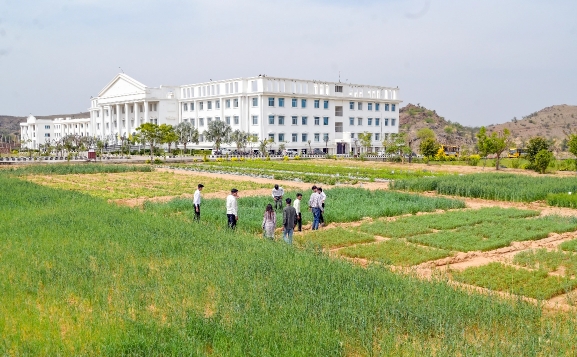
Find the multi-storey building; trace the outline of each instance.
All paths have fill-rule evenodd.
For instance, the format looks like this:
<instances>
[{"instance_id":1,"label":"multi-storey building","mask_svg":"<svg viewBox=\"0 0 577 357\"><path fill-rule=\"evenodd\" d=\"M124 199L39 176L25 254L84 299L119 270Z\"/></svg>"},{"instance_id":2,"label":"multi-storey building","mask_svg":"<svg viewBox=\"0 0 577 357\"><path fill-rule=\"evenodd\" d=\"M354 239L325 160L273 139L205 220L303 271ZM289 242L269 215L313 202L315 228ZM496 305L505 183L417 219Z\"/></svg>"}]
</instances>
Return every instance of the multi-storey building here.
<instances>
[{"instance_id":1,"label":"multi-storey building","mask_svg":"<svg viewBox=\"0 0 577 357\"><path fill-rule=\"evenodd\" d=\"M284 144L286 148L308 151L318 149L332 153L347 153L360 150L359 134L367 132L372 134L372 148L379 148L391 133L398 133L400 99L398 88L309 80L302 80L262 76L233 79L178 86L148 87L124 74L118 74L91 102L89 124L84 135L94 135L112 142L135 133L138 126L146 122L174 125L183 122L191 122L199 131L202 139L197 148L212 148L213 143L205 141L202 134L212 120L223 120L232 127L255 136L258 140L273 139L274 145Z\"/></svg>"},{"instance_id":2,"label":"multi-storey building","mask_svg":"<svg viewBox=\"0 0 577 357\"><path fill-rule=\"evenodd\" d=\"M91 136L90 125L90 117L78 118L72 117L48 119L39 119L31 115L29 115L26 122L20 123L21 131L20 139L23 147L38 149L40 144L41 145L58 140L67 135L72 134L76 134L82 136Z\"/></svg>"}]
</instances>

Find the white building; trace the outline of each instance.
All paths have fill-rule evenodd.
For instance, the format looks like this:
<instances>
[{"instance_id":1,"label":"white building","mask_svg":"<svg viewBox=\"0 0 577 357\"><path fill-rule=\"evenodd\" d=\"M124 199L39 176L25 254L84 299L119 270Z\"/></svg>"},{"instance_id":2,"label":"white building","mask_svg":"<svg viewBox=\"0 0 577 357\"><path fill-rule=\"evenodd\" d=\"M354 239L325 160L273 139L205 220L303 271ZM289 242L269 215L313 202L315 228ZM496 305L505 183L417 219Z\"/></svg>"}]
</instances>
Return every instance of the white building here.
<instances>
[{"instance_id":1,"label":"white building","mask_svg":"<svg viewBox=\"0 0 577 357\"><path fill-rule=\"evenodd\" d=\"M25 148L38 149L40 145L56 141L69 134L76 134L82 136L91 136L90 125L90 117L80 118L71 117L50 119L38 119L31 114L24 123L20 123L21 131L21 146Z\"/></svg>"},{"instance_id":2,"label":"white building","mask_svg":"<svg viewBox=\"0 0 577 357\"><path fill-rule=\"evenodd\" d=\"M388 138L389 134L398 132L400 99L398 88L308 80L302 80L262 76L224 80L178 86L148 87L124 74L118 74L91 102L89 124L82 135L94 135L112 142L134 133L139 125L146 122L174 125L183 122L191 122L202 134L212 120L223 120L232 127L256 136L261 140L269 138L274 140L273 149L283 142L287 149L307 150L316 148L334 153L348 153L361 147L357 136L365 131L372 134L373 148L381 147L384 139ZM204 141L202 136L198 148L212 148L213 143ZM76 125L87 124L66 122L66 130L77 129ZM29 124L26 133L30 134ZM60 129L58 133L65 135Z\"/></svg>"}]
</instances>

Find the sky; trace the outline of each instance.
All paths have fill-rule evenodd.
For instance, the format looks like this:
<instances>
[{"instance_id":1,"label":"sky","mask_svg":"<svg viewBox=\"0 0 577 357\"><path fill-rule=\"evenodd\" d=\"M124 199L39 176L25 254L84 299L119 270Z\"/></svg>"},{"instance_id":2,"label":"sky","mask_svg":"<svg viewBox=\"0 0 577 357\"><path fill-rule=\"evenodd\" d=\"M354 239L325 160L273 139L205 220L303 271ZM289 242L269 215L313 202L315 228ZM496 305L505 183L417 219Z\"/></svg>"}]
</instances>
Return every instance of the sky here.
<instances>
[{"instance_id":1,"label":"sky","mask_svg":"<svg viewBox=\"0 0 577 357\"><path fill-rule=\"evenodd\" d=\"M573 0L444 0L265 0L161 0L0 0L0 114L19 116L87 112L91 96L95 96L121 71L148 86L177 85L265 74L269 76L334 81L373 85L400 87L401 106L419 103L449 120L472 127L507 122L555 104L577 105L577 1Z\"/></svg>"}]
</instances>

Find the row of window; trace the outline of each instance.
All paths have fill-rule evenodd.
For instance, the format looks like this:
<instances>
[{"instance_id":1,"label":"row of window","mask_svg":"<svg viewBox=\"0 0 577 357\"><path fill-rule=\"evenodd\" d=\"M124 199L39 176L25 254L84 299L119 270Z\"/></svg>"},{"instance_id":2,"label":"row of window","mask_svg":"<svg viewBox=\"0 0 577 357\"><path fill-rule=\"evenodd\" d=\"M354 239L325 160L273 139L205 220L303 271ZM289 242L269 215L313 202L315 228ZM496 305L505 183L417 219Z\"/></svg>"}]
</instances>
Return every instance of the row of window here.
<instances>
[{"instance_id":1,"label":"row of window","mask_svg":"<svg viewBox=\"0 0 577 357\"><path fill-rule=\"evenodd\" d=\"M372 137L374 139L372 140L379 141L380 139L380 133L374 133ZM350 138L353 139L358 138L358 134L351 132L350 134ZM387 139L388 139L389 134L387 133L384 134L386 140Z\"/></svg>"},{"instance_id":2,"label":"row of window","mask_svg":"<svg viewBox=\"0 0 577 357\"><path fill-rule=\"evenodd\" d=\"M365 118L357 118L356 122L358 126L362 126L363 124L363 119ZM355 124L355 118L350 116L349 121L349 125L354 126ZM380 118L374 118L374 125L376 126L380 126ZM372 124L373 126L373 118L367 118L367 125L371 126ZM383 118L384 126L389 126L389 118ZM390 121L391 126L395 126L396 124L396 118L391 118Z\"/></svg>"},{"instance_id":3,"label":"row of window","mask_svg":"<svg viewBox=\"0 0 577 357\"><path fill-rule=\"evenodd\" d=\"M148 106L149 111L154 112L158 111L157 110L157 103L149 103ZM117 114L116 106L112 105L112 114L115 115ZM134 108L136 104L132 104L134 105L129 105L130 111L130 113L134 113ZM125 107L124 105L120 105L122 115L123 114L125 114ZM139 110L142 114L144 108L143 104L139 104ZM109 116L109 109L104 109L104 114L106 117ZM96 111L96 117L99 117L100 111Z\"/></svg>"},{"instance_id":4,"label":"row of window","mask_svg":"<svg viewBox=\"0 0 577 357\"><path fill-rule=\"evenodd\" d=\"M268 97L268 107L278 107L280 108L285 107L285 98L280 98ZM233 108L238 108L238 99L225 99L225 108L231 108L231 103ZM363 102L355 102L350 102L349 108L355 111L355 107L359 110L363 110ZM182 107L183 111L194 111L195 103L191 102L189 103L183 103ZM367 103L367 110L372 111L373 107L375 111L380 111L380 103ZM396 105L394 104L384 103L384 110L395 112L396 110ZM298 98L291 98L291 108L298 108ZM321 100L315 99L313 105L315 109L321 109ZM323 109L329 109L329 100L323 100L322 105ZM206 110L212 110L213 105L213 101L207 101ZM252 100L252 107L258 107L258 98L254 97ZM307 108L307 99L301 99L301 108ZM199 101L198 106L198 110L204 110L204 101ZM215 109L220 109L220 100L215 100L214 103ZM339 107L341 112L343 107Z\"/></svg>"},{"instance_id":5,"label":"row of window","mask_svg":"<svg viewBox=\"0 0 577 357\"><path fill-rule=\"evenodd\" d=\"M276 134L272 133L268 133L268 138L273 142L285 142L285 134L283 133ZM291 138L291 142L298 142L298 133L292 133ZM301 136L301 142L308 142L308 134L306 133L302 133ZM313 141L316 142L320 142L320 133L314 133L313 136ZM323 141L328 143L329 139L329 133L324 133L323 136ZM275 140L275 136L277 140L279 141Z\"/></svg>"},{"instance_id":6,"label":"row of window","mask_svg":"<svg viewBox=\"0 0 577 357\"><path fill-rule=\"evenodd\" d=\"M278 116L270 115L268 118L268 125L285 125L285 116ZM231 125L231 117L233 125L239 125L239 116L226 116L225 119L226 124ZM372 126L380 126L380 118L367 118L367 125ZM322 125L328 126L330 122L330 117L322 117ZM313 125L321 125L321 117L313 117ZM298 125L298 116L291 116L291 125ZM301 116L301 125L308 125L308 116ZM356 118L356 126L363 126L363 118ZM258 125L258 116L252 116L252 125ZM396 126L396 118L390 118L390 126ZM349 124L354 127L355 124L355 118L351 117L349 120ZM383 118L384 126L389 126L389 118ZM204 126L204 118L199 118L199 126ZM213 120L210 116L207 120L207 125ZM191 117L190 121L194 126L195 119ZM183 119L184 122L188 122L190 119ZM220 120L220 117L215 117L215 120ZM337 124L341 124L341 128L343 123L335 123Z\"/></svg>"}]
</instances>

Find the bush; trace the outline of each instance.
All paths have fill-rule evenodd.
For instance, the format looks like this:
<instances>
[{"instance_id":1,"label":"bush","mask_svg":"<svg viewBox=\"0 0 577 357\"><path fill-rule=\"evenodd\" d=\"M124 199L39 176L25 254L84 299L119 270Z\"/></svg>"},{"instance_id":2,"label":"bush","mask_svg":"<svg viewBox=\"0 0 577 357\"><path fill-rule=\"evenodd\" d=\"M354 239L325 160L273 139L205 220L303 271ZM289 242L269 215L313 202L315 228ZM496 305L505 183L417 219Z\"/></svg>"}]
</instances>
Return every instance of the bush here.
<instances>
[{"instance_id":1,"label":"bush","mask_svg":"<svg viewBox=\"0 0 577 357\"><path fill-rule=\"evenodd\" d=\"M299 155L297 155L293 158L296 160L300 160L301 158L301 156Z\"/></svg>"},{"instance_id":2,"label":"bush","mask_svg":"<svg viewBox=\"0 0 577 357\"><path fill-rule=\"evenodd\" d=\"M238 161L238 158L237 157L233 157L229 160L232 161Z\"/></svg>"},{"instance_id":3,"label":"bush","mask_svg":"<svg viewBox=\"0 0 577 357\"><path fill-rule=\"evenodd\" d=\"M511 162L511 167L517 169L521 166L520 165L519 159L512 159Z\"/></svg>"},{"instance_id":4,"label":"bush","mask_svg":"<svg viewBox=\"0 0 577 357\"><path fill-rule=\"evenodd\" d=\"M154 164L162 164L164 163L161 159L157 158L154 159Z\"/></svg>"},{"instance_id":5,"label":"bush","mask_svg":"<svg viewBox=\"0 0 577 357\"><path fill-rule=\"evenodd\" d=\"M538 152L536 156L534 162L532 166L535 171L544 174L549 165L549 164L553 158L553 154L547 150L543 149Z\"/></svg>"},{"instance_id":6,"label":"bush","mask_svg":"<svg viewBox=\"0 0 577 357\"><path fill-rule=\"evenodd\" d=\"M288 161L289 159L289 157L285 155L283 158L283 161Z\"/></svg>"}]
</instances>

